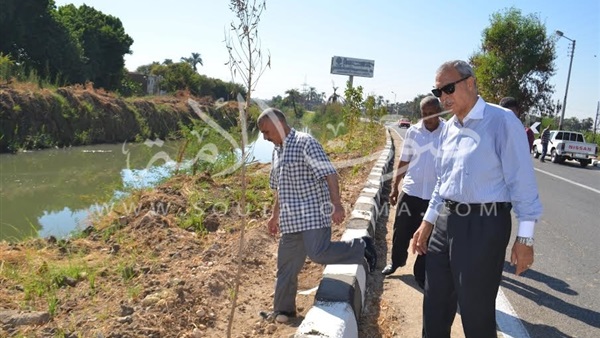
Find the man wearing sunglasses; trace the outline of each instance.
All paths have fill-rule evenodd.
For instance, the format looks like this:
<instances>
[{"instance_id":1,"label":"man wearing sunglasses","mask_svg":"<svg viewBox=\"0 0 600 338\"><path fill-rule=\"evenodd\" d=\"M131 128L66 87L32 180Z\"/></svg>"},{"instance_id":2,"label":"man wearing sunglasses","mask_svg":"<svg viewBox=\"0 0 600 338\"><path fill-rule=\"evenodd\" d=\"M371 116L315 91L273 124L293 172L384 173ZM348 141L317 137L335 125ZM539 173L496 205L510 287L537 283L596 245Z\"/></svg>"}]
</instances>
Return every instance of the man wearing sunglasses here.
<instances>
[{"instance_id":1,"label":"man wearing sunglasses","mask_svg":"<svg viewBox=\"0 0 600 338\"><path fill-rule=\"evenodd\" d=\"M442 128L435 168L438 179L422 223L413 236L412 249L420 254L427 254L423 314L423 338L447 338L459 304L465 336L479 338L496 337L495 300L499 287L504 264L505 253L511 234L511 218L510 211L513 207L520 226L511 253L511 264L516 266L516 275L520 274L533 265L533 231L542 210L532 164L527 148L523 146L527 141L519 121L499 106L486 103L478 94L474 71L466 61L457 60L443 63L436 72L434 95L440 98L444 108L454 115Z\"/></svg>"}]
</instances>

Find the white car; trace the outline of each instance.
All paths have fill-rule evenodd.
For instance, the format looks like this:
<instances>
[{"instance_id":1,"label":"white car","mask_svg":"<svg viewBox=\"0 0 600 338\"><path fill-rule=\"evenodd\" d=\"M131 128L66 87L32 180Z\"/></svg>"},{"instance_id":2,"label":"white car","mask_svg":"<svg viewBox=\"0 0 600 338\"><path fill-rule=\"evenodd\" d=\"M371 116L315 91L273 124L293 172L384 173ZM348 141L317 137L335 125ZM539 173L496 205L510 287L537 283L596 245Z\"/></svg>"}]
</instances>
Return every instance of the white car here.
<instances>
[{"instance_id":1,"label":"white car","mask_svg":"<svg viewBox=\"0 0 600 338\"><path fill-rule=\"evenodd\" d=\"M550 138L546 156L550 156L552 163L562 163L566 160L574 160L579 161L581 166L585 167L591 163L593 158L596 156L596 144L590 143L586 143L583 134L578 132L558 130L552 130L550 133ZM541 138L534 140L533 147L533 153L535 158L538 158L542 152Z\"/></svg>"}]
</instances>

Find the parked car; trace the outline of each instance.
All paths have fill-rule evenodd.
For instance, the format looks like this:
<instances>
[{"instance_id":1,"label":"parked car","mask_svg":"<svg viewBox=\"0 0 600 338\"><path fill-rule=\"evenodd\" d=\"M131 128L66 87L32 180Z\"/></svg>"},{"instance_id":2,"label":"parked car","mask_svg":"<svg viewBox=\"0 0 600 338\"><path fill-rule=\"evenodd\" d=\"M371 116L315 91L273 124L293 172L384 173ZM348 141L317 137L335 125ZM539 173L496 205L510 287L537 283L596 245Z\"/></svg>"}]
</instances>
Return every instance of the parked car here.
<instances>
[{"instance_id":1,"label":"parked car","mask_svg":"<svg viewBox=\"0 0 600 338\"><path fill-rule=\"evenodd\" d=\"M552 130L550 133L550 140L548 144L547 154L553 163L562 163L566 160L574 160L579 161L581 166L585 167L591 163L593 158L596 156L596 144L592 143L586 143L583 134L578 132L558 130ZM542 148L541 139L536 139L533 144L533 153L535 158L538 158L542 152Z\"/></svg>"},{"instance_id":2,"label":"parked car","mask_svg":"<svg viewBox=\"0 0 600 338\"><path fill-rule=\"evenodd\" d=\"M398 122L398 127L401 128L409 128L411 125L411 123L409 119L405 118L401 118Z\"/></svg>"}]
</instances>

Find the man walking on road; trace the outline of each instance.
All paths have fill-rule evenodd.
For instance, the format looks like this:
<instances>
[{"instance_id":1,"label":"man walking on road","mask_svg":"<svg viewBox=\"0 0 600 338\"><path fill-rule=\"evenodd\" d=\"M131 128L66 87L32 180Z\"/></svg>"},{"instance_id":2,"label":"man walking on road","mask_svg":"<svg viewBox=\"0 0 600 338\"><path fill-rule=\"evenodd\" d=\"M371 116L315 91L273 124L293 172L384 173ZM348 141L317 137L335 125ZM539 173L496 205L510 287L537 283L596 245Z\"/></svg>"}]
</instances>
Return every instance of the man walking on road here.
<instances>
[{"instance_id":1,"label":"man walking on road","mask_svg":"<svg viewBox=\"0 0 600 338\"><path fill-rule=\"evenodd\" d=\"M408 256L408 249L410 240L421 222L428 205L437 179L434 166L439 137L444 122L439 117L441 107L438 98L431 96L427 96L421 100L420 105L422 120L412 126L407 130L390 197L390 203L395 206L398 201L400 180L403 180L402 191L396 211L396 215L393 228L391 263L382 270L383 275L391 275L400 267L405 266ZM419 286L423 289L425 281L425 255L418 255L413 268L413 273Z\"/></svg>"},{"instance_id":2,"label":"man walking on road","mask_svg":"<svg viewBox=\"0 0 600 338\"><path fill-rule=\"evenodd\" d=\"M545 162L545 157L547 153L549 141L550 139L550 125L548 125L542 132L541 136L542 152L540 159L540 162Z\"/></svg>"},{"instance_id":3,"label":"man walking on road","mask_svg":"<svg viewBox=\"0 0 600 338\"><path fill-rule=\"evenodd\" d=\"M449 338L458 305L460 309L464 333L467 338L496 338L495 300L499 287L504 264L505 253L511 234L511 209L513 205L519 224L518 233L511 252L511 264L516 265L516 275L521 274L533 264L533 236L535 223L540 217L542 209L533 168L525 143L526 139L519 121L498 106L489 104L479 97L474 71L466 61L457 60L444 63L437 70L433 94L440 98L442 105L454 115L445 125L441 132L436 169L438 180L422 223L413 236L412 249L420 254L427 254L423 314L423 338Z\"/></svg>"},{"instance_id":4,"label":"man walking on road","mask_svg":"<svg viewBox=\"0 0 600 338\"><path fill-rule=\"evenodd\" d=\"M320 144L309 134L297 131L288 125L284 114L278 109L269 108L262 112L257 121L258 126L265 139L275 144L270 175L270 187L275 190L275 201L272 215L267 224L269 233L273 235L281 234L279 241L277 259L277 276L274 297L273 311L259 313L264 319L283 323L296 316L296 296L298 285L298 277L307 256L315 263L324 264L363 264L367 260L371 272L375 269L377 258L373 240L367 236L349 241L331 242L331 220L338 224L344 220L345 214L340 198L337 173Z\"/></svg>"}]
</instances>

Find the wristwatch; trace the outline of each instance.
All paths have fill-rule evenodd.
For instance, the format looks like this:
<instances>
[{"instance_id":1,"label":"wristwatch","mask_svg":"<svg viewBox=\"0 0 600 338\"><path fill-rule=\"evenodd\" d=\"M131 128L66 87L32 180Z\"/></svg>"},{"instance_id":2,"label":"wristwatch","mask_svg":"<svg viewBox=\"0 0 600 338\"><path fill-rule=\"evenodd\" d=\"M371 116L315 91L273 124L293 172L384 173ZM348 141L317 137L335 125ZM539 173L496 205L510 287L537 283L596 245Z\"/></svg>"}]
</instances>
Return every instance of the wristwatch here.
<instances>
[{"instance_id":1,"label":"wristwatch","mask_svg":"<svg viewBox=\"0 0 600 338\"><path fill-rule=\"evenodd\" d=\"M525 237L517 236L516 238L516 242L523 244L529 247L532 247L534 244L534 239L531 237Z\"/></svg>"}]
</instances>

